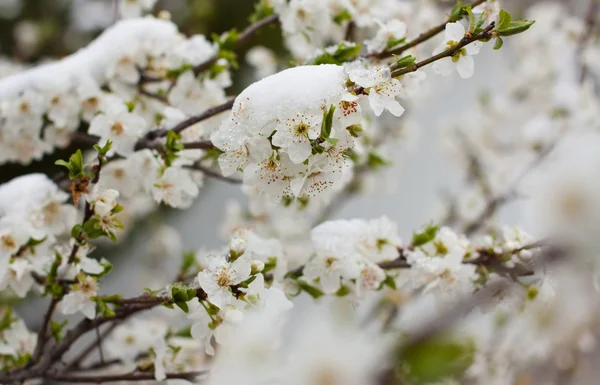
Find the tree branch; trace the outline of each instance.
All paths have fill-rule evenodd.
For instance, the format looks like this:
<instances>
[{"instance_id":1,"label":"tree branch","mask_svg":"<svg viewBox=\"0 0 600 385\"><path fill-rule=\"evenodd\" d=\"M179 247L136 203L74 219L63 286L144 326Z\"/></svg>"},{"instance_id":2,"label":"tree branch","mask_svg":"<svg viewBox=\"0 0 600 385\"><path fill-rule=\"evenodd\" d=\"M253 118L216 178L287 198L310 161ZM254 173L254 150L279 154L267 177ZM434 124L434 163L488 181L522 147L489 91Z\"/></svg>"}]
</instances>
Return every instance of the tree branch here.
<instances>
[{"instance_id":1,"label":"tree branch","mask_svg":"<svg viewBox=\"0 0 600 385\"><path fill-rule=\"evenodd\" d=\"M192 166L185 166L185 168L200 171L208 177L223 181L228 183L235 184L241 184L242 180L234 178L227 177L223 175L219 172L211 169L203 165L199 162L195 162Z\"/></svg>"},{"instance_id":2,"label":"tree branch","mask_svg":"<svg viewBox=\"0 0 600 385\"><path fill-rule=\"evenodd\" d=\"M414 72L422 67L435 62L444 58L451 57L464 47L476 41L491 38L491 32L495 27L495 22L491 22L483 31L476 35L463 37L459 43L451 47L440 53L406 68L395 69L393 65L389 68L393 70L391 74L392 77L398 77L408 73Z\"/></svg>"},{"instance_id":3,"label":"tree branch","mask_svg":"<svg viewBox=\"0 0 600 385\"><path fill-rule=\"evenodd\" d=\"M397 48L367 55L368 58L375 58L382 59L390 57L394 55L399 55L409 49L419 45L424 42L429 40L445 30L446 25L452 21L448 18L445 22L440 24L421 34L416 38ZM475 0L471 5L472 8L482 4L489 0Z\"/></svg>"}]
</instances>

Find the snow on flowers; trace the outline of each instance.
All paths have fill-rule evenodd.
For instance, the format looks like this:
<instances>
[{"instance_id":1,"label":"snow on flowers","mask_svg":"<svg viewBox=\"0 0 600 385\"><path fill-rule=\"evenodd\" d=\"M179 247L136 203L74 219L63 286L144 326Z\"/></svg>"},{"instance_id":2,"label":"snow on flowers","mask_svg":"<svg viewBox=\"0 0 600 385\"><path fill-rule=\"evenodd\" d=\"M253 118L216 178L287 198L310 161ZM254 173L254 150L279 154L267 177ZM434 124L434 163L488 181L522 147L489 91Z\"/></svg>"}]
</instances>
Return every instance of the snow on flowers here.
<instances>
[{"instance_id":1,"label":"snow on flowers","mask_svg":"<svg viewBox=\"0 0 600 385\"><path fill-rule=\"evenodd\" d=\"M224 152L219 159L221 170L227 176L242 170L245 185L256 186L276 201L284 197L315 196L342 179L351 164L346 153L355 146L356 127L362 123L362 113L359 101L368 94L368 100L376 115L380 115L385 108L398 117L405 111L395 99L400 92L400 82L390 77L390 72L377 68L348 69L335 65L318 65L292 68L263 79L251 85L236 98L231 114L211 136L212 143Z\"/></svg>"}]
</instances>

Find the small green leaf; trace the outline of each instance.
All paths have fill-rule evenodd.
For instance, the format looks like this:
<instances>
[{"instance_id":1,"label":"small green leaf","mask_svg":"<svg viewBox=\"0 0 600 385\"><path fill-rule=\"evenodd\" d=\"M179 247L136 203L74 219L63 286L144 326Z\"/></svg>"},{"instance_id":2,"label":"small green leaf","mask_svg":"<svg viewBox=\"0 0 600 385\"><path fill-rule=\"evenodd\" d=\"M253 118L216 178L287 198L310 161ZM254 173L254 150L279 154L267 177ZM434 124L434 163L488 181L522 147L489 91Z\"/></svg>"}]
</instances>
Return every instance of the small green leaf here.
<instances>
[{"instance_id":1,"label":"small green leaf","mask_svg":"<svg viewBox=\"0 0 600 385\"><path fill-rule=\"evenodd\" d=\"M1 320L0 321L0 332L9 328L10 328L11 325L16 319L12 317L12 308L8 307L6 308L5 309L4 314Z\"/></svg>"},{"instance_id":2,"label":"small green leaf","mask_svg":"<svg viewBox=\"0 0 600 385\"><path fill-rule=\"evenodd\" d=\"M187 295L188 300L189 300L193 299L196 295L197 294L197 290L193 289L188 289L186 293Z\"/></svg>"},{"instance_id":3,"label":"small green leaf","mask_svg":"<svg viewBox=\"0 0 600 385\"><path fill-rule=\"evenodd\" d=\"M397 289L396 283L393 276L387 275L385 280L382 283L382 288L383 286L387 286L389 287L393 290L397 290Z\"/></svg>"},{"instance_id":4,"label":"small green leaf","mask_svg":"<svg viewBox=\"0 0 600 385\"><path fill-rule=\"evenodd\" d=\"M328 111L324 112L323 117L323 119L321 129L321 133L320 137L324 140L327 140L330 136L333 124L333 117L335 109L335 105L331 105Z\"/></svg>"},{"instance_id":5,"label":"small green leaf","mask_svg":"<svg viewBox=\"0 0 600 385\"><path fill-rule=\"evenodd\" d=\"M374 170L378 169L385 166L389 166L390 164L389 162L384 159L379 155L372 151L368 153L367 158L367 163L370 168Z\"/></svg>"},{"instance_id":6,"label":"small green leaf","mask_svg":"<svg viewBox=\"0 0 600 385\"><path fill-rule=\"evenodd\" d=\"M111 140L107 140L106 144L103 146L97 145L97 144L93 146L94 148L97 152L99 157L105 157L112 147L112 142Z\"/></svg>"},{"instance_id":7,"label":"small green leaf","mask_svg":"<svg viewBox=\"0 0 600 385\"><path fill-rule=\"evenodd\" d=\"M449 22L455 22L461 19L462 18L465 6L462 2L462 1L459 0L455 6L453 8L450 13L449 18Z\"/></svg>"},{"instance_id":8,"label":"small green leaf","mask_svg":"<svg viewBox=\"0 0 600 385\"><path fill-rule=\"evenodd\" d=\"M176 302L185 302L189 299L188 298L186 290L182 289L178 287L174 286L172 289L172 297L175 303Z\"/></svg>"},{"instance_id":9,"label":"small green leaf","mask_svg":"<svg viewBox=\"0 0 600 385\"><path fill-rule=\"evenodd\" d=\"M498 50L503 46L503 42L502 38L498 37L495 42L494 46L493 47L494 50Z\"/></svg>"},{"instance_id":10,"label":"small green leaf","mask_svg":"<svg viewBox=\"0 0 600 385\"><path fill-rule=\"evenodd\" d=\"M386 44L386 49L391 49L397 46L406 42L406 37L401 38L399 39L392 37L390 38L389 38Z\"/></svg>"},{"instance_id":11,"label":"small green leaf","mask_svg":"<svg viewBox=\"0 0 600 385\"><path fill-rule=\"evenodd\" d=\"M184 274L193 266L196 264L196 255L194 251L192 251L194 250L183 253L182 258L182 262L180 267L180 271Z\"/></svg>"},{"instance_id":12,"label":"small green leaf","mask_svg":"<svg viewBox=\"0 0 600 385\"><path fill-rule=\"evenodd\" d=\"M524 32L530 28L536 21L531 21L523 20L519 21L511 22L509 26L503 29L498 29L498 34L501 36L510 36L518 34Z\"/></svg>"},{"instance_id":13,"label":"small green leaf","mask_svg":"<svg viewBox=\"0 0 600 385\"><path fill-rule=\"evenodd\" d=\"M501 9L499 13L499 15L497 27L498 30L502 30L508 28L511 23L512 19L512 17L509 12L503 9Z\"/></svg>"},{"instance_id":14,"label":"small green leaf","mask_svg":"<svg viewBox=\"0 0 600 385\"><path fill-rule=\"evenodd\" d=\"M461 341L441 336L436 336L429 339L406 347L400 351L399 373L411 384L419 384L438 383L443 380L460 378L469 367L473 364L476 350L475 344L468 340Z\"/></svg>"},{"instance_id":15,"label":"small green leaf","mask_svg":"<svg viewBox=\"0 0 600 385\"><path fill-rule=\"evenodd\" d=\"M352 16L350 12L346 9L344 9L344 10L333 18L333 20L336 24L341 25L346 21L350 21L352 20Z\"/></svg>"},{"instance_id":16,"label":"small green leaf","mask_svg":"<svg viewBox=\"0 0 600 385\"><path fill-rule=\"evenodd\" d=\"M250 23L255 23L273 14L274 14L274 9L269 5L269 1L265 0L261 0L254 5L254 10L249 19Z\"/></svg>"},{"instance_id":17,"label":"small green leaf","mask_svg":"<svg viewBox=\"0 0 600 385\"><path fill-rule=\"evenodd\" d=\"M359 137L362 132L363 132L363 128L362 125L356 124L354 125L349 126L345 129L354 137Z\"/></svg>"},{"instance_id":18,"label":"small green leaf","mask_svg":"<svg viewBox=\"0 0 600 385\"><path fill-rule=\"evenodd\" d=\"M189 308L186 302L182 301L178 301L180 302L175 302L175 305L179 307L180 309L186 313L190 312L189 311Z\"/></svg>"},{"instance_id":19,"label":"small green leaf","mask_svg":"<svg viewBox=\"0 0 600 385\"><path fill-rule=\"evenodd\" d=\"M434 240L436 236L440 226L433 225L429 225L425 230L419 233L414 233L412 243L413 247L418 247L428 243Z\"/></svg>"},{"instance_id":20,"label":"small green leaf","mask_svg":"<svg viewBox=\"0 0 600 385\"><path fill-rule=\"evenodd\" d=\"M318 288L309 284L304 281L300 280L299 279L298 284L301 290L303 290L315 299L317 299L325 295L324 294L319 288Z\"/></svg>"},{"instance_id":21,"label":"small green leaf","mask_svg":"<svg viewBox=\"0 0 600 385\"><path fill-rule=\"evenodd\" d=\"M81 150L78 149L75 153L71 155L68 162L61 160L56 160L55 165L66 167L69 171L69 177L71 180L75 180L85 176L84 169L83 156Z\"/></svg>"},{"instance_id":22,"label":"small green leaf","mask_svg":"<svg viewBox=\"0 0 600 385\"><path fill-rule=\"evenodd\" d=\"M411 66L415 64L416 62L416 58L412 55L405 55L407 56L399 57L401 58L396 57L396 67L399 69Z\"/></svg>"},{"instance_id":23,"label":"small green leaf","mask_svg":"<svg viewBox=\"0 0 600 385\"><path fill-rule=\"evenodd\" d=\"M52 337L57 341L60 341L62 338L62 333L63 327L67 325L68 321L66 320L65 320L61 323L51 320L51 325L50 323Z\"/></svg>"},{"instance_id":24,"label":"small green leaf","mask_svg":"<svg viewBox=\"0 0 600 385\"><path fill-rule=\"evenodd\" d=\"M341 297L343 297L351 293L351 289L347 286L346 285L342 285L338 291L336 292L336 296Z\"/></svg>"},{"instance_id":25,"label":"small green leaf","mask_svg":"<svg viewBox=\"0 0 600 385\"><path fill-rule=\"evenodd\" d=\"M135 103L132 101L127 101L129 102L125 102L125 104L127 108L130 113L134 111L135 107Z\"/></svg>"}]
</instances>

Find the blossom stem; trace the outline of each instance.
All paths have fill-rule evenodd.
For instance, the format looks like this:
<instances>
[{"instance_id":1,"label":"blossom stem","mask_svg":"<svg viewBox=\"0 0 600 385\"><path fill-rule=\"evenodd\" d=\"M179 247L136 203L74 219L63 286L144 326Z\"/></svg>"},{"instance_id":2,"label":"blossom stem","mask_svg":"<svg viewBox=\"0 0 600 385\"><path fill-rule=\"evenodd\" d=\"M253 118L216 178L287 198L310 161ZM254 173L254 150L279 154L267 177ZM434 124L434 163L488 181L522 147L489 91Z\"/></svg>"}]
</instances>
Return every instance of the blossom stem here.
<instances>
[{"instance_id":1,"label":"blossom stem","mask_svg":"<svg viewBox=\"0 0 600 385\"><path fill-rule=\"evenodd\" d=\"M451 22L457 20L451 20L449 17L445 22L440 24L421 34L416 38L408 42L401 46L391 50L385 50L381 52L367 55L368 58L375 58L382 59L390 57L394 55L399 55L409 49L419 45L429 40L445 30L446 25ZM475 0L471 5L472 9L473 8L484 3L489 0Z\"/></svg>"},{"instance_id":2,"label":"blossom stem","mask_svg":"<svg viewBox=\"0 0 600 385\"><path fill-rule=\"evenodd\" d=\"M203 165L199 162L195 162L192 166L185 166L185 168L201 171L205 176L233 184L241 184L242 180L234 178L227 177L222 175L222 174Z\"/></svg>"},{"instance_id":3,"label":"blossom stem","mask_svg":"<svg viewBox=\"0 0 600 385\"><path fill-rule=\"evenodd\" d=\"M391 76L395 78L408 73L414 72L424 66L428 65L444 58L451 57L464 47L476 41L487 39L491 38L491 32L495 27L495 22L491 22L485 29L478 34L471 36L465 36L460 42L440 53L417 63L411 66L403 68L395 68L394 64L390 68L392 71Z\"/></svg>"}]
</instances>

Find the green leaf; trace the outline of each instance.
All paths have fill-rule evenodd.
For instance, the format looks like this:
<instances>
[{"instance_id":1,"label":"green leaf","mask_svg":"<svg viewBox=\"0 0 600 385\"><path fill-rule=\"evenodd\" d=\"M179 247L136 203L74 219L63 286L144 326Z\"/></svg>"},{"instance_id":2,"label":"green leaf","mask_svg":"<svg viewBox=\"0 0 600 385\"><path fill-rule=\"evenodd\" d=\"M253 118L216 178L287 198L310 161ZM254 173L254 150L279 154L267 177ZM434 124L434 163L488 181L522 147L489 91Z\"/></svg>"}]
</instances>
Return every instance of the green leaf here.
<instances>
[{"instance_id":1,"label":"green leaf","mask_svg":"<svg viewBox=\"0 0 600 385\"><path fill-rule=\"evenodd\" d=\"M56 160L55 165L66 167L69 171L69 177L71 180L75 180L85 176L84 171L84 167L82 151L78 149L69 159L69 161L67 162L63 160Z\"/></svg>"},{"instance_id":2,"label":"green leaf","mask_svg":"<svg viewBox=\"0 0 600 385\"><path fill-rule=\"evenodd\" d=\"M167 135L164 154L162 154L165 161L165 166L170 167L173 161L179 157L178 152L184 149L183 143L181 141L181 135L171 130L168 130Z\"/></svg>"},{"instance_id":3,"label":"green leaf","mask_svg":"<svg viewBox=\"0 0 600 385\"><path fill-rule=\"evenodd\" d=\"M172 297L175 303L176 302L185 302L188 300L187 291L178 287L173 286L172 291Z\"/></svg>"},{"instance_id":4,"label":"green leaf","mask_svg":"<svg viewBox=\"0 0 600 385\"><path fill-rule=\"evenodd\" d=\"M343 297L351 293L351 289L347 286L346 285L342 285L338 290L335 295L339 297Z\"/></svg>"},{"instance_id":5,"label":"green leaf","mask_svg":"<svg viewBox=\"0 0 600 385\"><path fill-rule=\"evenodd\" d=\"M509 12L503 9L502 8L499 13L499 17L497 27L498 30L502 30L508 28L511 23L512 19L512 17Z\"/></svg>"},{"instance_id":6,"label":"green leaf","mask_svg":"<svg viewBox=\"0 0 600 385\"><path fill-rule=\"evenodd\" d=\"M178 330L175 334L176 337L191 338L191 326L189 326L182 329Z\"/></svg>"},{"instance_id":7,"label":"green leaf","mask_svg":"<svg viewBox=\"0 0 600 385\"><path fill-rule=\"evenodd\" d=\"M188 300L192 300L196 295L197 294L197 290L193 289L188 289L186 293L187 295Z\"/></svg>"},{"instance_id":8,"label":"green leaf","mask_svg":"<svg viewBox=\"0 0 600 385\"><path fill-rule=\"evenodd\" d=\"M268 0L261 0L254 5L254 10L249 19L250 23L254 23L271 15L274 14L274 10L269 4Z\"/></svg>"},{"instance_id":9,"label":"green leaf","mask_svg":"<svg viewBox=\"0 0 600 385\"><path fill-rule=\"evenodd\" d=\"M386 49L391 49L397 46L406 42L406 37L401 38L399 39L392 37L390 38L389 38L386 44Z\"/></svg>"},{"instance_id":10,"label":"green leaf","mask_svg":"<svg viewBox=\"0 0 600 385\"><path fill-rule=\"evenodd\" d=\"M134 111L135 107L135 103L132 101L127 101L129 102L125 102L125 104L127 108L130 113Z\"/></svg>"},{"instance_id":11,"label":"green leaf","mask_svg":"<svg viewBox=\"0 0 600 385\"><path fill-rule=\"evenodd\" d=\"M192 251L194 250L183 253L182 258L182 262L180 267L180 271L185 274L190 268L196 264L196 255L194 251Z\"/></svg>"},{"instance_id":12,"label":"green leaf","mask_svg":"<svg viewBox=\"0 0 600 385\"><path fill-rule=\"evenodd\" d=\"M51 333L52 336L56 341L60 341L62 338L62 333L63 327L67 325L68 321L66 320L65 320L61 323L52 320L50 321Z\"/></svg>"},{"instance_id":13,"label":"green leaf","mask_svg":"<svg viewBox=\"0 0 600 385\"><path fill-rule=\"evenodd\" d=\"M359 137L362 132L363 132L363 128L362 125L356 124L354 125L349 126L345 129L354 137Z\"/></svg>"},{"instance_id":14,"label":"green leaf","mask_svg":"<svg viewBox=\"0 0 600 385\"><path fill-rule=\"evenodd\" d=\"M530 28L536 21L532 21L523 20L519 21L511 22L507 28L497 30L500 36L510 36L518 34L524 32Z\"/></svg>"},{"instance_id":15,"label":"green leaf","mask_svg":"<svg viewBox=\"0 0 600 385\"><path fill-rule=\"evenodd\" d=\"M338 142L339 140L337 138L333 138L329 137L331 138L327 138L327 140L325 140L333 146L335 146Z\"/></svg>"},{"instance_id":16,"label":"green leaf","mask_svg":"<svg viewBox=\"0 0 600 385\"><path fill-rule=\"evenodd\" d=\"M331 52L328 50L323 51L321 54L313 58L308 64L318 65L325 64L335 64L340 65L347 61L353 59L360 51L362 47L361 45L353 43L342 42L336 47L335 51Z\"/></svg>"},{"instance_id":17,"label":"green leaf","mask_svg":"<svg viewBox=\"0 0 600 385\"><path fill-rule=\"evenodd\" d=\"M350 12L346 9L345 8L342 12L335 16L333 20L336 24L341 25L346 21L350 21L352 20L352 16Z\"/></svg>"},{"instance_id":18,"label":"green leaf","mask_svg":"<svg viewBox=\"0 0 600 385\"><path fill-rule=\"evenodd\" d=\"M331 133L333 122L333 117L335 109L335 105L331 105L328 111L324 112L323 117L323 119L321 129L321 133L320 137L324 140L328 139Z\"/></svg>"},{"instance_id":19,"label":"green leaf","mask_svg":"<svg viewBox=\"0 0 600 385\"><path fill-rule=\"evenodd\" d=\"M396 57L396 66L398 69L408 67L413 65L416 63L416 59L417 58L412 55L405 55L407 56L399 57L401 58Z\"/></svg>"},{"instance_id":20,"label":"green leaf","mask_svg":"<svg viewBox=\"0 0 600 385\"><path fill-rule=\"evenodd\" d=\"M112 147L112 142L111 140L107 140L106 144L102 147L101 146L96 144L96 145L93 146L94 148L97 152L99 157L105 157Z\"/></svg>"},{"instance_id":21,"label":"green leaf","mask_svg":"<svg viewBox=\"0 0 600 385\"><path fill-rule=\"evenodd\" d=\"M277 258L275 257L269 257L265 263L265 265L262 272L263 274L264 275L269 272L275 269L277 265Z\"/></svg>"},{"instance_id":22,"label":"green leaf","mask_svg":"<svg viewBox=\"0 0 600 385\"><path fill-rule=\"evenodd\" d=\"M453 8L450 13L448 22L455 22L461 19L462 18L465 5L459 0L455 6Z\"/></svg>"},{"instance_id":23,"label":"green leaf","mask_svg":"<svg viewBox=\"0 0 600 385\"><path fill-rule=\"evenodd\" d=\"M503 42L502 38L498 37L495 42L494 46L493 47L494 50L498 50L503 46Z\"/></svg>"},{"instance_id":24,"label":"green leaf","mask_svg":"<svg viewBox=\"0 0 600 385\"><path fill-rule=\"evenodd\" d=\"M324 294L319 288L318 288L309 284L304 281L301 280L297 281L299 286L301 290L305 291L307 293L315 299L317 299L325 295Z\"/></svg>"},{"instance_id":25,"label":"green leaf","mask_svg":"<svg viewBox=\"0 0 600 385\"><path fill-rule=\"evenodd\" d=\"M186 313L190 312L189 311L189 308L186 302L182 301L178 301L180 302L175 302L175 305L179 307L180 309Z\"/></svg>"},{"instance_id":26,"label":"green leaf","mask_svg":"<svg viewBox=\"0 0 600 385\"><path fill-rule=\"evenodd\" d=\"M429 225L425 230L419 233L413 233L412 247L418 247L428 243L434 240L436 236L440 226L433 225Z\"/></svg>"},{"instance_id":27,"label":"green leaf","mask_svg":"<svg viewBox=\"0 0 600 385\"><path fill-rule=\"evenodd\" d=\"M461 341L441 336L435 336L425 341L421 341L415 344L406 347L400 351L399 373L411 384L418 384L437 383L447 379L459 379L469 367L473 364L475 356L476 348L474 344L469 340Z\"/></svg>"},{"instance_id":28,"label":"green leaf","mask_svg":"<svg viewBox=\"0 0 600 385\"><path fill-rule=\"evenodd\" d=\"M0 321L0 332L9 328L10 328L11 325L16 319L12 317L12 308L8 307L7 307L1 320Z\"/></svg>"},{"instance_id":29,"label":"green leaf","mask_svg":"<svg viewBox=\"0 0 600 385\"><path fill-rule=\"evenodd\" d=\"M395 282L394 277L390 276L391 275L386 275L386 279L382 282L382 288L383 286L387 286L389 287L393 290L397 290L397 287Z\"/></svg>"},{"instance_id":30,"label":"green leaf","mask_svg":"<svg viewBox=\"0 0 600 385\"><path fill-rule=\"evenodd\" d=\"M367 158L367 163L370 168L374 170L378 169L385 166L389 166L390 164L389 162L384 159L379 155L372 151L368 153Z\"/></svg>"}]
</instances>

